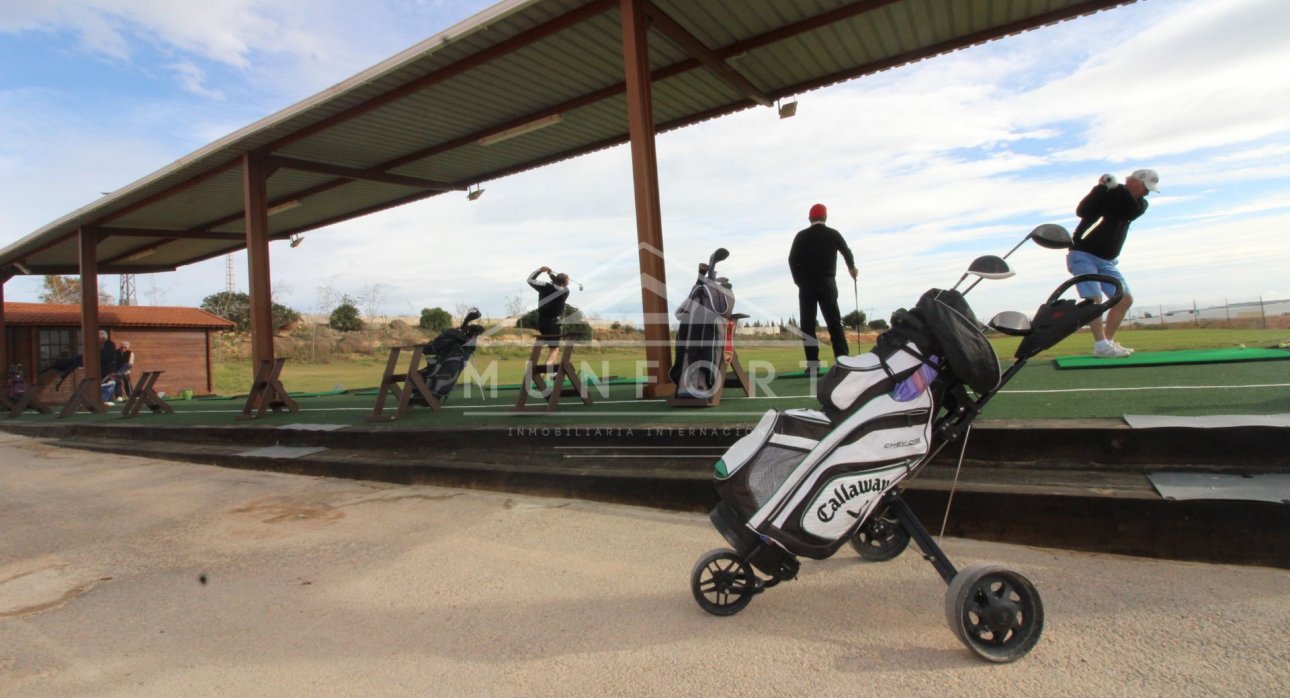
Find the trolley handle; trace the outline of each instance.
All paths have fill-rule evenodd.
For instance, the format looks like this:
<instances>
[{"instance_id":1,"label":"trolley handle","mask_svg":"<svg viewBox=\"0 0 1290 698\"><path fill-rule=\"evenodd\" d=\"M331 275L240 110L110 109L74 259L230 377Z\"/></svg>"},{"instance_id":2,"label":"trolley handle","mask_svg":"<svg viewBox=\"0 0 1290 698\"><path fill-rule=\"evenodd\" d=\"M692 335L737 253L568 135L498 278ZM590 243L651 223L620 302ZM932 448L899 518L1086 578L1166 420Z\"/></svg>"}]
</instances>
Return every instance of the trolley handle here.
<instances>
[{"instance_id":1,"label":"trolley handle","mask_svg":"<svg viewBox=\"0 0 1290 698\"><path fill-rule=\"evenodd\" d=\"M1115 306L1123 298L1124 292L1123 283L1118 278L1099 274L1083 274L1070 278L1057 287L1049 297L1046 303L1051 304L1057 301L1066 290L1079 283L1087 281L1093 281L1110 284L1115 287L1115 293L1100 304L1104 312Z\"/></svg>"}]
</instances>

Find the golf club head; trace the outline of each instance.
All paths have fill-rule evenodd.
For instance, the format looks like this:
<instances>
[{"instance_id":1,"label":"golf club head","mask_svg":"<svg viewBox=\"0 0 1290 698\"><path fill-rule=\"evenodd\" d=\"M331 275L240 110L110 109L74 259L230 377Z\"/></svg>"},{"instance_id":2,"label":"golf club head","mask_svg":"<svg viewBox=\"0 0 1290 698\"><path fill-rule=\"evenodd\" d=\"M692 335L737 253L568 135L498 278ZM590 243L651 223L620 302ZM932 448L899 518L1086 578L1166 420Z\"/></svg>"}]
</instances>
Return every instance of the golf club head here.
<instances>
[{"instance_id":1,"label":"golf club head","mask_svg":"<svg viewBox=\"0 0 1290 698\"><path fill-rule=\"evenodd\" d=\"M1002 279L1011 278L1015 273L1004 259L995 255L984 255L973 260L967 269L967 273L986 279Z\"/></svg>"},{"instance_id":2,"label":"golf club head","mask_svg":"<svg viewBox=\"0 0 1290 698\"><path fill-rule=\"evenodd\" d=\"M1023 313L1016 311L1002 311L989 320L988 326L1003 334L1011 336L1025 336L1031 332L1032 326L1029 318Z\"/></svg>"},{"instance_id":3,"label":"golf club head","mask_svg":"<svg viewBox=\"0 0 1290 698\"><path fill-rule=\"evenodd\" d=\"M466 314L463 320L463 325L470 323L482 317L482 313L476 308L471 308Z\"/></svg>"},{"instance_id":4,"label":"golf club head","mask_svg":"<svg viewBox=\"0 0 1290 698\"><path fill-rule=\"evenodd\" d=\"M1030 232L1029 237L1038 245L1047 249L1069 249L1072 245L1072 239L1069 232L1062 225L1049 223L1040 225Z\"/></svg>"},{"instance_id":5,"label":"golf club head","mask_svg":"<svg viewBox=\"0 0 1290 698\"><path fill-rule=\"evenodd\" d=\"M709 260L707 274L708 278L715 278L716 268L717 263L726 259L729 257L729 251L725 248L719 248L713 252Z\"/></svg>"}]
</instances>

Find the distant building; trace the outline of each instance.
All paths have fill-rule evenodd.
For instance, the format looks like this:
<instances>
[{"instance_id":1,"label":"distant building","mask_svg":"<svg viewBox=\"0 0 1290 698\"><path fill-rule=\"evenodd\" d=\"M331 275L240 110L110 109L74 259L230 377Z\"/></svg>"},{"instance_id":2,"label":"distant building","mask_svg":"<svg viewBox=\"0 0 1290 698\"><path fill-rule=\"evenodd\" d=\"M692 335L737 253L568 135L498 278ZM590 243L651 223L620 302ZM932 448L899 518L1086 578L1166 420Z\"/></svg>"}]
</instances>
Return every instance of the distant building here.
<instances>
[{"instance_id":1,"label":"distant building","mask_svg":"<svg viewBox=\"0 0 1290 698\"><path fill-rule=\"evenodd\" d=\"M232 322L198 308L141 306L99 306L99 325L114 342L129 341L138 358L132 374L136 380L143 371L163 370L155 388L173 395L184 389L192 389L197 395L213 392L211 333L234 328ZM79 305L8 302L4 304L5 346L5 368L15 363L22 364L29 383L57 383L56 363L81 355L81 309ZM71 392L75 383L70 376L56 391L51 384L44 398L50 402L62 402Z\"/></svg>"}]
</instances>

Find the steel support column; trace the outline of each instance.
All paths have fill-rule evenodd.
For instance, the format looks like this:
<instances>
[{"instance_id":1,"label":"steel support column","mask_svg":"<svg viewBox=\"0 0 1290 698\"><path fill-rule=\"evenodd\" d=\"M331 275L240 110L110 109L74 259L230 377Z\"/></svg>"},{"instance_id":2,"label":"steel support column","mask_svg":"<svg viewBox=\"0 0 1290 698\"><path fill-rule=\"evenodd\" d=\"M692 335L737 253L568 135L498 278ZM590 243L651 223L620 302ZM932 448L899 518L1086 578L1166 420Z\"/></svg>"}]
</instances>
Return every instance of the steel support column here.
<instances>
[{"instance_id":1,"label":"steel support column","mask_svg":"<svg viewBox=\"0 0 1290 698\"><path fill-rule=\"evenodd\" d=\"M102 370L98 340L99 328L99 302L97 249L98 231L92 228L83 227L78 230L79 254L79 268L81 280L81 299L82 315L81 320L83 369L85 378L102 379Z\"/></svg>"},{"instance_id":2,"label":"steel support column","mask_svg":"<svg viewBox=\"0 0 1290 698\"><path fill-rule=\"evenodd\" d=\"M644 393L651 397L670 395L674 389L667 378L671 365L671 348L661 218L651 87L651 74L648 47L648 20L645 12L647 4L636 0L620 0L627 106L632 160L646 350L648 384Z\"/></svg>"},{"instance_id":3,"label":"steel support column","mask_svg":"<svg viewBox=\"0 0 1290 698\"><path fill-rule=\"evenodd\" d=\"M270 275L267 199L267 180L270 173L268 158L263 153L249 153L243 156L244 192L244 214L248 260L252 369L253 375L262 362L274 360L271 284Z\"/></svg>"}]
</instances>

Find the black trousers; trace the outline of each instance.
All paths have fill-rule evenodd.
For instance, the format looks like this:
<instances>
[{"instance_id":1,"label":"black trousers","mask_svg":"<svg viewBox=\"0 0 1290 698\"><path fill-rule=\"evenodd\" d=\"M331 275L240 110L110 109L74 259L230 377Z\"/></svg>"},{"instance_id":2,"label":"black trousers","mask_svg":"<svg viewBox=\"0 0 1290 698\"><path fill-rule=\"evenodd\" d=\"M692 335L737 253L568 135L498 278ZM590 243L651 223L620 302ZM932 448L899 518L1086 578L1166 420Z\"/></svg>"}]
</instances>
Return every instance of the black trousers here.
<instances>
[{"instance_id":1,"label":"black trousers","mask_svg":"<svg viewBox=\"0 0 1290 698\"><path fill-rule=\"evenodd\" d=\"M816 317L817 307L824 320L829 332L835 357L849 355L849 349L837 302L838 292L835 280L831 278L803 280L799 288L799 327L803 335L804 350L807 362L817 362L819 357L819 345L816 335Z\"/></svg>"}]
</instances>

